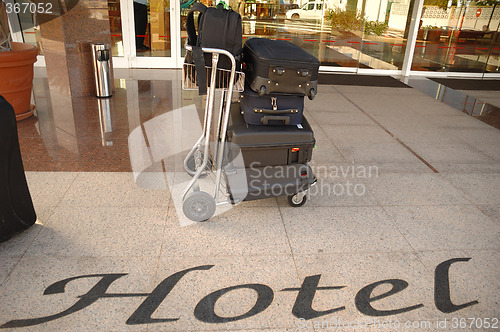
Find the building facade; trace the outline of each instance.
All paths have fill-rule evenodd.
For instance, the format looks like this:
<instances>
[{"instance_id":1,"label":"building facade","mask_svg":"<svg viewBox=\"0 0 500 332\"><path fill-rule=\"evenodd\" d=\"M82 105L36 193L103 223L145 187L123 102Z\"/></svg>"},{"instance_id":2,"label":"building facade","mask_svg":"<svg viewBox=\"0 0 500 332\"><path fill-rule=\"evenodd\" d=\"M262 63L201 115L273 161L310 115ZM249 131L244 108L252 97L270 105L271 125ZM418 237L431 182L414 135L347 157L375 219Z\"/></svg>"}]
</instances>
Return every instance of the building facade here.
<instances>
[{"instance_id":1,"label":"building facade","mask_svg":"<svg viewBox=\"0 0 500 332\"><path fill-rule=\"evenodd\" d=\"M289 40L319 58L322 64L321 70L334 72L438 76L500 77L500 8L494 0L475 1L421 0L286 0L263 1L258 0L230 0L225 4L241 14L244 40L255 37ZM86 14L94 20L109 21L109 36L115 68L180 68L183 62L187 14L195 0L172 1L174 0L108 0L96 5L99 1L80 0L78 5L87 8ZM33 24L33 16L28 13L9 13L11 25L19 25L13 39L37 44L43 56L45 47L40 25ZM22 0L6 0L14 4ZM203 0L206 5L217 4ZM44 65L43 57L38 65ZM72 0L66 0L67 7ZM137 8L145 8L142 12Z\"/></svg>"}]
</instances>

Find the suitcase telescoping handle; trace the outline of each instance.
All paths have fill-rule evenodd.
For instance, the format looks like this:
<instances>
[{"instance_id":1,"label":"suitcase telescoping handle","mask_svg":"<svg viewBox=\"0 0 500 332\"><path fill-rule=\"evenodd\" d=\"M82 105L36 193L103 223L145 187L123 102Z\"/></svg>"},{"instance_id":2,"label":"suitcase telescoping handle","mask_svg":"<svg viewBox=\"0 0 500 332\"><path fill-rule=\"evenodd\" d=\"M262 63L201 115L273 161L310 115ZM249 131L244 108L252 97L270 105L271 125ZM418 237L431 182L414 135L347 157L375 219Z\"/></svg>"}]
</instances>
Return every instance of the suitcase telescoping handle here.
<instances>
[{"instance_id":1,"label":"suitcase telescoping handle","mask_svg":"<svg viewBox=\"0 0 500 332\"><path fill-rule=\"evenodd\" d=\"M282 122L286 125L289 125L290 121L290 117L288 116L265 116L261 118L261 121L263 125L268 125L269 123L269 121L284 121Z\"/></svg>"},{"instance_id":2,"label":"suitcase telescoping handle","mask_svg":"<svg viewBox=\"0 0 500 332\"><path fill-rule=\"evenodd\" d=\"M299 112L299 110L297 109L289 109L279 110L261 109L254 109L254 113L274 114L295 114Z\"/></svg>"}]
</instances>

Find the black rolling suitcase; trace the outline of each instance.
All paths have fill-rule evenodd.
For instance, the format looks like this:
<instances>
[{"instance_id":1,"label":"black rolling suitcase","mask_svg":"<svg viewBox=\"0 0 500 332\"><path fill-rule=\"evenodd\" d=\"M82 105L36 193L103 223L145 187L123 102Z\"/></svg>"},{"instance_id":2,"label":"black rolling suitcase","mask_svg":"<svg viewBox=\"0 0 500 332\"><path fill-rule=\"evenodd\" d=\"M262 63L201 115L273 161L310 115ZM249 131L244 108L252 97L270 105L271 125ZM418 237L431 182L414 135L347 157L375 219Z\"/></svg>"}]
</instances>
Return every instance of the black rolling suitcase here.
<instances>
[{"instance_id":1,"label":"black rolling suitcase","mask_svg":"<svg viewBox=\"0 0 500 332\"><path fill-rule=\"evenodd\" d=\"M304 103L304 96L299 95L271 94L259 97L258 93L247 87L240 96L240 102L245 122L254 125L296 125L302 123Z\"/></svg>"},{"instance_id":2,"label":"black rolling suitcase","mask_svg":"<svg viewBox=\"0 0 500 332\"><path fill-rule=\"evenodd\" d=\"M253 38L246 41L242 49L243 66L247 81L252 89L257 92L261 96L272 93L281 93L306 95L312 100L315 96L317 91L319 60L299 47L287 41L281 40L273 40L262 38Z\"/></svg>"},{"instance_id":3,"label":"black rolling suitcase","mask_svg":"<svg viewBox=\"0 0 500 332\"><path fill-rule=\"evenodd\" d=\"M230 194L230 198L233 203L237 203L241 201L248 201L273 197L284 196L290 196L306 190L316 181L311 168L306 164L288 165L245 168L246 183L240 180L243 169L238 169L231 172L226 172L225 174Z\"/></svg>"},{"instance_id":4,"label":"black rolling suitcase","mask_svg":"<svg viewBox=\"0 0 500 332\"><path fill-rule=\"evenodd\" d=\"M255 167L298 164L308 163L311 159L315 141L313 132L305 117L303 119L302 124L291 126L271 126L253 125L245 123L244 119L241 114L240 103L232 103L231 108L230 121L227 133L227 141L234 147L240 147L245 167ZM228 152L230 159L237 154L237 151L232 151L231 147Z\"/></svg>"}]
</instances>

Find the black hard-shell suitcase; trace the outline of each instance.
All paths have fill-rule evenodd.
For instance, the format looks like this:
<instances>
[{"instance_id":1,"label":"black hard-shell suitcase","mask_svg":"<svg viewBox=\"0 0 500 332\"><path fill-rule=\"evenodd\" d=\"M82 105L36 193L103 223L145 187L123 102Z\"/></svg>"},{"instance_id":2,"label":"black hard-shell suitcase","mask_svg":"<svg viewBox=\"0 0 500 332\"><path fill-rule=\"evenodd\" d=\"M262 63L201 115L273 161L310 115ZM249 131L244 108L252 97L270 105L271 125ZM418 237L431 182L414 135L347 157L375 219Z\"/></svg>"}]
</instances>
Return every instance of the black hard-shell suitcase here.
<instances>
[{"instance_id":1,"label":"black hard-shell suitcase","mask_svg":"<svg viewBox=\"0 0 500 332\"><path fill-rule=\"evenodd\" d=\"M317 91L318 77L318 71L320 64L319 60L315 57L299 47L287 41L281 40L273 40L262 38L251 38L245 42L242 53L243 61L243 68L246 78L252 89L262 95L272 93L281 93L306 95L312 100L315 96Z\"/></svg>"},{"instance_id":2,"label":"black hard-shell suitcase","mask_svg":"<svg viewBox=\"0 0 500 332\"><path fill-rule=\"evenodd\" d=\"M284 196L291 196L308 189L316 180L310 167L306 164L296 164L292 165L287 165L260 167L245 168L246 184L238 180L244 169L236 169L232 172L226 172L225 174L231 201L235 203L242 201L248 201L273 197Z\"/></svg>"},{"instance_id":3,"label":"black hard-shell suitcase","mask_svg":"<svg viewBox=\"0 0 500 332\"><path fill-rule=\"evenodd\" d=\"M302 123L304 103L304 96L299 95L271 94L260 97L258 93L246 86L244 91L240 96L240 102L244 117L246 123L256 125L296 125Z\"/></svg>"},{"instance_id":4,"label":"black hard-shell suitcase","mask_svg":"<svg viewBox=\"0 0 500 332\"><path fill-rule=\"evenodd\" d=\"M241 151L245 167L273 166L278 165L301 164L309 162L312 156L312 152L315 144L314 134L310 126L305 117L303 119L302 124L291 126L272 126L252 125L245 123L241 112L239 103L232 103L231 108L230 121L227 133L227 140L233 147L237 146ZM228 151L229 157L238 153L233 151Z\"/></svg>"}]
</instances>

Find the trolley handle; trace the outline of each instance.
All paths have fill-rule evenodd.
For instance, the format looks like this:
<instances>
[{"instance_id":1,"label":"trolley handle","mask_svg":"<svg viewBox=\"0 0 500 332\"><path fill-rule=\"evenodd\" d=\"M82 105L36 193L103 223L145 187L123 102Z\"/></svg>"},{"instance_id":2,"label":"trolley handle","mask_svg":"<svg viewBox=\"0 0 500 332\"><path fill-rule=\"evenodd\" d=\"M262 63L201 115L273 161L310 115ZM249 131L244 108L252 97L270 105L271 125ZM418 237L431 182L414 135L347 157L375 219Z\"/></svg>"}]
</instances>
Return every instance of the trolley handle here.
<instances>
[{"instance_id":1,"label":"trolley handle","mask_svg":"<svg viewBox=\"0 0 500 332\"><path fill-rule=\"evenodd\" d=\"M221 54L226 56L230 58L232 66L232 71L235 71L236 69L236 61L234 55L230 52L226 50L222 49L214 48L201 47L202 51L205 53L212 53ZM192 51L192 46L190 45L185 45L185 49L189 51Z\"/></svg>"}]
</instances>

